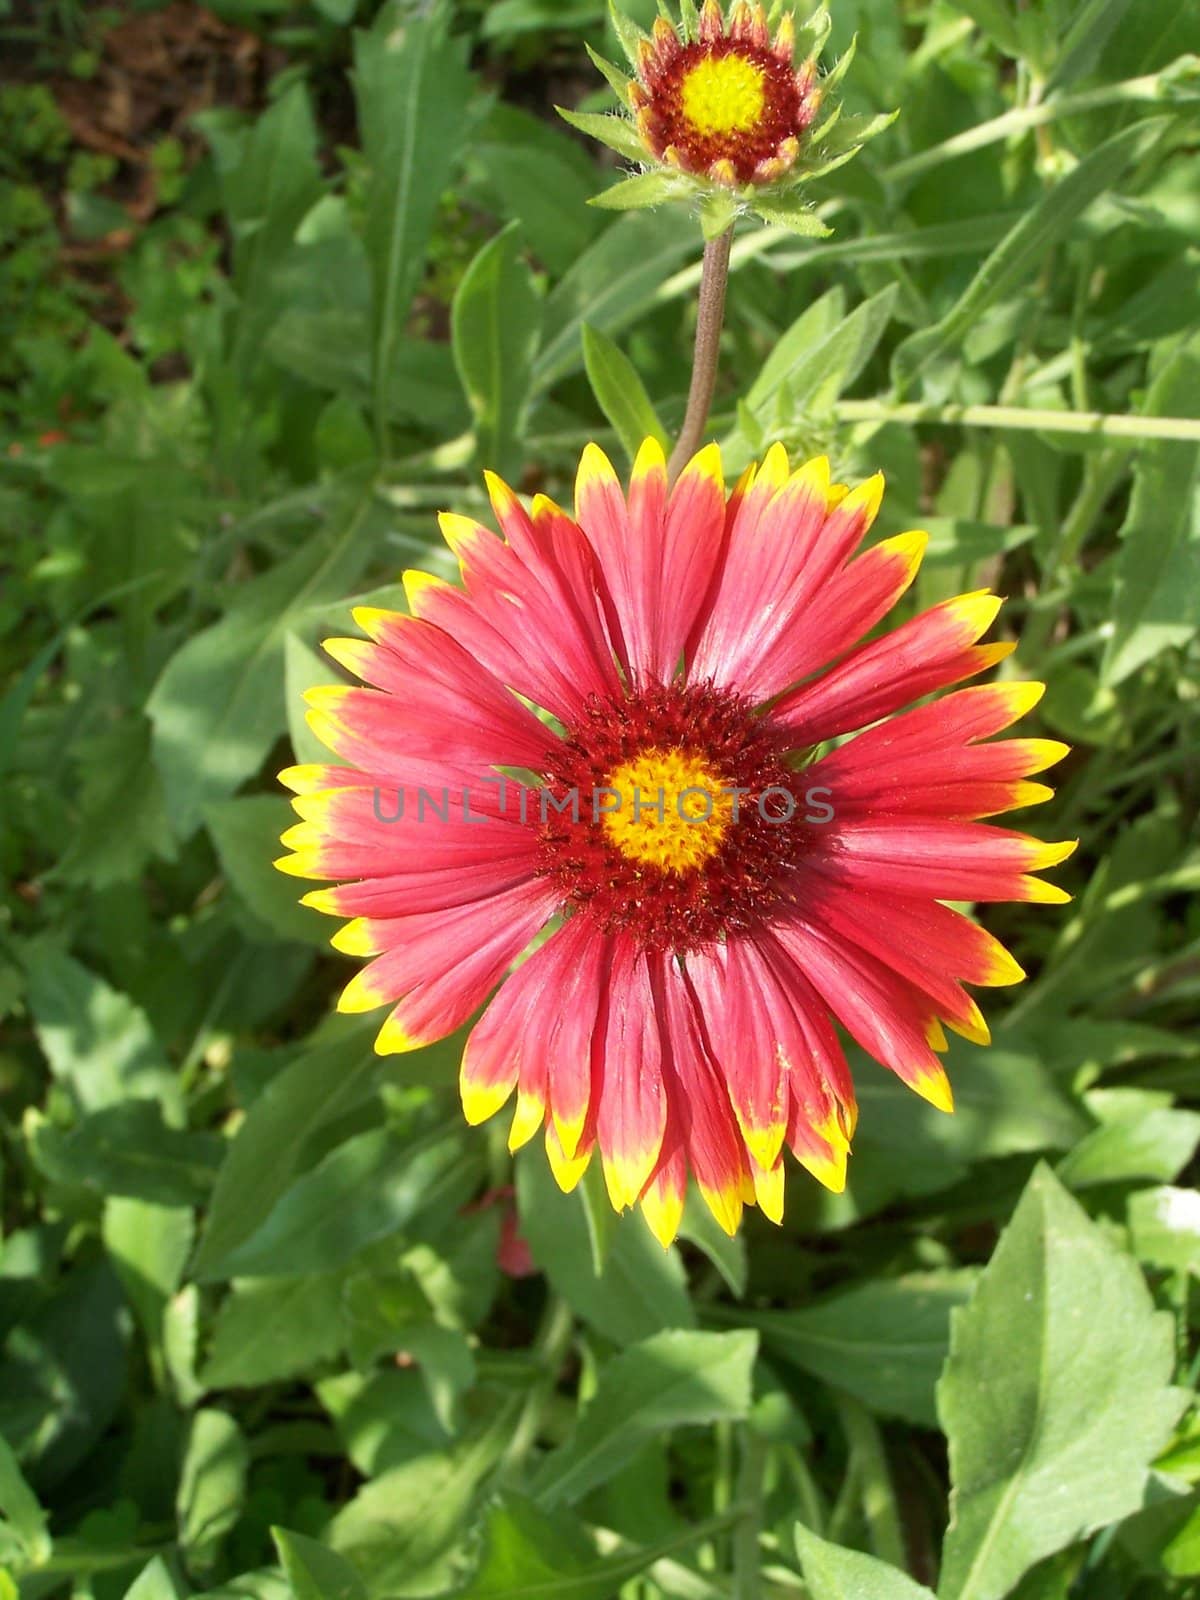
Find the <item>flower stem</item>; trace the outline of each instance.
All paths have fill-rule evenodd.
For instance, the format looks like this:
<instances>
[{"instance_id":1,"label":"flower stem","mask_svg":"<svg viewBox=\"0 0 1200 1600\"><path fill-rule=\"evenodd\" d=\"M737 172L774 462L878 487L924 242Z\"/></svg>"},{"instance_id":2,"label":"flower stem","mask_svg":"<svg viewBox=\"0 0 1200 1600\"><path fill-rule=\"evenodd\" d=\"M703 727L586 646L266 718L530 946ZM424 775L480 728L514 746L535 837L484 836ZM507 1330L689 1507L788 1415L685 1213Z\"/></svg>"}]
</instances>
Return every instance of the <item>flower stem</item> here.
<instances>
[{"instance_id":1,"label":"flower stem","mask_svg":"<svg viewBox=\"0 0 1200 1600\"><path fill-rule=\"evenodd\" d=\"M553 1295L547 1304L534 1345L534 1355L540 1371L528 1394L501 1461L500 1477L506 1481L516 1474L535 1444L557 1385L560 1369L569 1350L574 1330L573 1315L565 1302Z\"/></svg>"},{"instance_id":2,"label":"flower stem","mask_svg":"<svg viewBox=\"0 0 1200 1600\"><path fill-rule=\"evenodd\" d=\"M1064 434L1082 434L1107 439L1136 441L1173 440L1200 444L1200 419L1033 409L1001 405L946 405L847 400L836 403L835 416L842 422L930 423L972 427L1030 430Z\"/></svg>"},{"instance_id":3,"label":"flower stem","mask_svg":"<svg viewBox=\"0 0 1200 1600\"><path fill-rule=\"evenodd\" d=\"M734 1532L733 1553L734 1560L733 1587L734 1600L759 1600L762 1594L761 1573L760 1536L762 1529L762 1502L768 1451L767 1441L750 1425L744 1423L740 1429L741 1458L736 1500L744 1507L743 1515Z\"/></svg>"},{"instance_id":4,"label":"flower stem","mask_svg":"<svg viewBox=\"0 0 1200 1600\"><path fill-rule=\"evenodd\" d=\"M719 358L720 340L724 319L733 229L732 225L726 231L706 244L699 298L699 309L692 377L687 410L681 434L670 461L669 475L672 485L699 446L704 434L715 390Z\"/></svg>"},{"instance_id":5,"label":"flower stem","mask_svg":"<svg viewBox=\"0 0 1200 1600\"><path fill-rule=\"evenodd\" d=\"M1163 74L1151 74L1071 95L1055 94L1046 99L1010 110L895 164L882 174L885 181L896 182L911 180L950 160L969 153L993 143L1050 123L1056 119L1129 103L1163 100Z\"/></svg>"}]
</instances>

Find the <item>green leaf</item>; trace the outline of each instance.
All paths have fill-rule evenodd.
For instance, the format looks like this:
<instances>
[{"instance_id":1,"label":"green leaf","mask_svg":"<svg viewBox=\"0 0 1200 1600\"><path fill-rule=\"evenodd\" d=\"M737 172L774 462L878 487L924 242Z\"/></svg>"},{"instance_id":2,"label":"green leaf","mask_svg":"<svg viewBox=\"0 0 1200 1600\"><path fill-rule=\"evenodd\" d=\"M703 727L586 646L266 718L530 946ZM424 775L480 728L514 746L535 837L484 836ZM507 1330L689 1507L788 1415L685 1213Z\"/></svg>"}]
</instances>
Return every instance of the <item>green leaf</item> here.
<instances>
[{"instance_id":1,"label":"green leaf","mask_svg":"<svg viewBox=\"0 0 1200 1600\"><path fill-rule=\"evenodd\" d=\"M283 1569L296 1600L367 1600L367 1589L356 1569L340 1555L312 1538L274 1526L271 1532Z\"/></svg>"},{"instance_id":2,"label":"green leaf","mask_svg":"<svg viewBox=\"0 0 1200 1600\"><path fill-rule=\"evenodd\" d=\"M296 1278L239 1280L223 1303L217 1317L208 1359L199 1376L204 1389L250 1388L294 1377L338 1354L343 1338L340 1304L341 1278L325 1274Z\"/></svg>"},{"instance_id":3,"label":"green leaf","mask_svg":"<svg viewBox=\"0 0 1200 1600\"><path fill-rule=\"evenodd\" d=\"M1200 1140L1200 1114L1164 1105L1132 1110L1106 1122L1073 1147L1057 1166L1057 1177L1075 1191L1093 1185L1138 1179L1171 1180L1190 1160Z\"/></svg>"},{"instance_id":4,"label":"green leaf","mask_svg":"<svg viewBox=\"0 0 1200 1600\"><path fill-rule=\"evenodd\" d=\"M731 1238L718 1223L699 1195L693 1192L686 1207L680 1230L680 1237L702 1251L716 1269L732 1293L739 1299L745 1295L748 1281L748 1252L744 1234L740 1233Z\"/></svg>"},{"instance_id":5,"label":"green leaf","mask_svg":"<svg viewBox=\"0 0 1200 1600\"><path fill-rule=\"evenodd\" d=\"M416 1593L442 1593L458 1567L450 1554L466 1521L484 1475L494 1467L510 1437L515 1417L515 1404L511 1404L448 1450L425 1453L387 1471L365 1486L334 1518L326 1534L334 1548L348 1557L363 1575L372 1594L388 1595L409 1590L419 1578L423 1583Z\"/></svg>"},{"instance_id":6,"label":"green leaf","mask_svg":"<svg viewBox=\"0 0 1200 1600\"><path fill-rule=\"evenodd\" d=\"M305 85L294 84L250 126L232 126L220 111L199 115L195 121L211 142L224 206L233 240L234 283L239 299L234 360L243 377L259 358L266 332L280 309L274 283L279 267L293 244L301 221L321 195L324 188L317 159L317 134Z\"/></svg>"},{"instance_id":7,"label":"green leaf","mask_svg":"<svg viewBox=\"0 0 1200 1600\"><path fill-rule=\"evenodd\" d=\"M22 1461L23 1468L43 1494L78 1467L112 1423L121 1404L127 1380L123 1305L119 1283L105 1261L75 1267L58 1279L53 1296L23 1315L7 1337L0 1366L0 1432Z\"/></svg>"},{"instance_id":8,"label":"green leaf","mask_svg":"<svg viewBox=\"0 0 1200 1600\"><path fill-rule=\"evenodd\" d=\"M39 1566L48 1559L52 1548L46 1514L26 1481L14 1452L0 1434L0 1519L19 1544L30 1566Z\"/></svg>"},{"instance_id":9,"label":"green leaf","mask_svg":"<svg viewBox=\"0 0 1200 1600\"><path fill-rule=\"evenodd\" d=\"M253 795L220 802L206 808L204 815L226 879L263 931L287 939L327 948L331 932L331 921L300 904L297 880L280 872L272 862L281 853L280 836L296 820L284 796Z\"/></svg>"},{"instance_id":10,"label":"green leaf","mask_svg":"<svg viewBox=\"0 0 1200 1600\"><path fill-rule=\"evenodd\" d=\"M606 80L621 106L628 105L628 90L633 80L612 63L602 56L585 40L585 48L592 63Z\"/></svg>"},{"instance_id":11,"label":"green leaf","mask_svg":"<svg viewBox=\"0 0 1200 1600\"><path fill-rule=\"evenodd\" d=\"M1121 537L1112 629L1102 667L1101 682L1107 688L1121 684L1167 649L1186 645L1200 631L1200 610L1195 601L1200 589L1200 447L1169 441L1153 441L1138 453L1134 471L1134 489ZM1195 335L1154 364L1155 376L1144 402L1145 415L1200 416L1200 335Z\"/></svg>"},{"instance_id":12,"label":"green leaf","mask_svg":"<svg viewBox=\"0 0 1200 1600\"><path fill-rule=\"evenodd\" d=\"M842 323L845 317L845 291L839 286L827 291L806 307L779 338L773 340L769 355L746 393L744 403L754 415L767 415L772 402L792 371L806 360L810 352L824 343Z\"/></svg>"},{"instance_id":13,"label":"green leaf","mask_svg":"<svg viewBox=\"0 0 1200 1600\"><path fill-rule=\"evenodd\" d=\"M1057 59L1043 89L1044 97L1090 74L1099 61L1110 38L1122 21L1132 0L1087 0L1074 18L1066 35L1062 41Z\"/></svg>"},{"instance_id":14,"label":"green leaf","mask_svg":"<svg viewBox=\"0 0 1200 1600\"><path fill-rule=\"evenodd\" d=\"M1139 1191L1130 1196L1127 1206L1127 1219L1134 1253L1143 1261L1155 1266L1178 1272L1189 1272L1200 1276L1200 1195L1193 1189L1164 1186Z\"/></svg>"},{"instance_id":15,"label":"green leaf","mask_svg":"<svg viewBox=\"0 0 1200 1600\"><path fill-rule=\"evenodd\" d=\"M600 1559L580 1523L561 1513L549 1514L518 1495L508 1494L488 1507L483 1532L483 1557L472 1579L454 1593L454 1600L612 1600L624 1584L646 1570L662 1554L659 1549L644 1546L626 1554ZM681 1541L673 1540L667 1548L676 1549Z\"/></svg>"},{"instance_id":16,"label":"green leaf","mask_svg":"<svg viewBox=\"0 0 1200 1600\"><path fill-rule=\"evenodd\" d=\"M1143 1503L1150 1465L1169 1437L1184 1397L1170 1387L1174 1356L1171 1318L1156 1311L1137 1266L1086 1215L1046 1168L1038 1167L968 1306L953 1318L951 1353L938 1393L940 1421L949 1441L953 1491L940 1590L941 1600L1000 1600L1031 1566L1087 1533L1132 1513Z\"/></svg>"},{"instance_id":17,"label":"green leaf","mask_svg":"<svg viewBox=\"0 0 1200 1600\"><path fill-rule=\"evenodd\" d=\"M181 1113L181 1101L177 1082L143 1010L46 939L26 946L23 955L28 977L28 998L38 1040L55 1076L68 1085L81 1110L96 1111L130 1097L161 1100L172 1116Z\"/></svg>"},{"instance_id":18,"label":"green leaf","mask_svg":"<svg viewBox=\"0 0 1200 1600\"><path fill-rule=\"evenodd\" d=\"M582 362L580 331L584 323L613 337L644 314L654 302L664 280L696 246L696 237L686 218L670 210L630 214L611 225L579 259L547 299L543 344L534 367L535 388L542 391L578 370Z\"/></svg>"},{"instance_id":19,"label":"green leaf","mask_svg":"<svg viewBox=\"0 0 1200 1600\"><path fill-rule=\"evenodd\" d=\"M178 1538L190 1568L197 1572L210 1569L217 1563L224 1540L238 1521L245 1499L250 1452L234 1418L221 1411L205 1408L194 1415L184 1455L177 1497Z\"/></svg>"},{"instance_id":20,"label":"green leaf","mask_svg":"<svg viewBox=\"0 0 1200 1600\"><path fill-rule=\"evenodd\" d=\"M860 1114L847 1194L813 1196L813 1204L839 1226L879 1210L898 1195L931 1195L965 1178L973 1163L1005 1156L1068 1149L1091 1129L1092 1121L1056 1085L1032 1047L1009 1047L1000 1039L986 1051L954 1039L946 1062L955 1090L955 1115L937 1116L898 1079L853 1050ZM1055 1060L1054 1050L1047 1047L1044 1058Z\"/></svg>"},{"instance_id":21,"label":"green leaf","mask_svg":"<svg viewBox=\"0 0 1200 1600\"><path fill-rule=\"evenodd\" d=\"M530 272L521 257L519 224L513 223L485 245L466 270L454 300L451 319L454 356L464 390L474 415L478 459L504 475L514 476L518 466L534 358L540 338L542 305Z\"/></svg>"},{"instance_id":22,"label":"green leaf","mask_svg":"<svg viewBox=\"0 0 1200 1600\"><path fill-rule=\"evenodd\" d=\"M556 276L562 276L589 245L604 224L585 204L595 188L595 168L577 141L546 122L502 102L493 109L472 150L472 160L481 170L475 190L484 209L494 210L498 199L504 216L518 219L534 257Z\"/></svg>"},{"instance_id":23,"label":"green leaf","mask_svg":"<svg viewBox=\"0 0 1200 1600\"><path fill-rule=\"evenodd\" d=\"M220 620L189 639L170 660L155 687L147 708L154 726L156 760L166 791L169 811L178 834L186 837L201 823L206 806L226 798L256 772L285 727L283 646L288 632L302 625L304 616L345 597L366 565L386 525L385 513L368 489L343 508L341 523L309 536L302 548L278 566L240 588Z\"/></svg>"},{"instance_id":24,"label":"green leaf","mask_svg":"<svg viewBox=\"0 0 1200 1600\"><path fill-rule=\"evenodd\" d=\"M589 203L598 208L612 210L637 210L656 206L689 193L688 187L675 173L654 170L625 178L592 197Z\"/></svg>"},{"instance_id":25,"label":"green leaf","mask_svg":"<svg viewBox=\"0 0 1200 1600\"><path fill-rule=\"evenodd\" d=\"M192 1275L201 1283L227 1278L226 1259L261 1226L300 1169L306 1148L317 1131L352 1106L368 1092L380 1065L361 1026L340 1026L340 1037L307 1050L276 1076L254 1102L239 1129L217 1179Z\"/></svg>"},{"instance_id":26,"label":"green leaf","mask_svg":"<svg viewBox=\"0 0 1200 1600\"><path fill-rule=\"evenodd\" d=\"M173 860L175 847L166 813L162 786L152 760L150 723L139 712L81 739L75 747L80 760L80 816L70 846L55 870L64 881L99 889L136 878L152 856Z\"/></svg>"},{"instance_id":27,"label":"green leaf","mask_svg":"<svg viewBox=\"0 0 1200 1600\"><path fill-rule=\"evenodd\" d=\"M106 1202L101 1233L111 1262L140 1323L156 1360L160 1357L163 1338L163 1316L167 1303L179 1288L194 1241L195 1225L191 1209L164 1206L135 1199L113 1197Z\"/></svg>"},{"instance_id":28,"label":"green leaf","mask_svg":"<svg viewBox=\"0 0 1200 1600\"><path fill-rule=\"evenodd\" d=\"M284 640L285 690L288 736L298 764L343 764L335 754L327 749L311 730L306 720L304 694L309 689L339 682L337 670L324 655L315 650L298 634L289 631Z\"/></svg>"},{"instance_id":29,"label":"green leaf","mask_svg":"<svg viewBox=\"0 0 1200 1600\"><path fill-rule=\"evenodd\" d=\"M752 1376L758 1341L754 1332L709 1333L671 1330L627 1348L601 1368L596 1388L567 1443L547 1457L532 1480L531 1493L546 1508L575 1502L621 1470L647 1442L673 1428L745 1419L752 1401Z\"/></svg>"},{"instance_id":30,"label":"green leaf","mask_svg":"<svg viewBox=\"0 0 1200 1600\"><path fill-rule=\"evenodd\" d=\"M1148 153L1161 138L1167 122L1161 118L1151 118L1121 130L1091 152L1023 216L988 257L953 307L936 325L911 335L895 352L892 365L893 381L901 394L925 371L957 347L985 310L1014 292L1053 246L1068 236L1075 222L1095 200L1112 188L1134 162Z\"/></svg>"},{"instance_id":31,"label":"green leaf","mask_svg":"<svg viewBox=\"0 0 1200 1600\"><path fill-rule=\"evenodd\" d=\"M222 1275L247 1276L275 1274L290 1276L335 1270L368 1245L397 1233L424 1211L452 1213L469 1200L480 1179L482 1154L475 1140L467 1143L457 1123L449 1133L443 1126L419 1140L400 1140L387 1127L364 1133L334 1148L314 1169L294 1182L252 1234L223 1257Z\"/></svg>"},{"instance_id":32,"label":"green leaf","mask_svg":"<svg viewBox=\"0 0 1200 1600\"><path fill-rule=\"evenodd\" d=\"M784 228L798 237L816 239L824 239L830 236L833 230L807 205L798 202L793 206L756 199L751 202L754 213L769 225Z\"/></svg>"},{"instance_id":33,"label":"green leaf","mask_svg":"<svg viewBox=\"0 0 1200 1600\"><path fill-rule=\"evenodd\" d=\"M142 1570L125 1592L123 1600L183 1600L183 1592L173 1576L170 1568L162 1556L155 1556Z\"/></svg>"},{"instance_id":34,"label":"green leaf","mask_svg":"<svg viewBox=\"0 0 1200 1600\"><path fill-rule=\"evenodd\" d=\"M853 1394L873 1410L930 1427L936 1422L935 1389L949 1347L951 1312L967 1302L975 1278L971 1272L959 1271L910 1275L865 1282L810 1307L790 1311L738 1312L738 1319L760 1329L766 1346L776 1355Z\"/></svg>"},{"instance_id":35,"label":"green leaf","mask_svg":"<svg viewBox=\"0 0 1200 1600\"><path fill-rule=\"evenodd\" d=\"M615 0L609 0L608 9L609 21L631 64L636 70L639 62L641 47L648 37L642 28L617 7Z\"/></svg>"},{"instance_id":36,"label":"green leaf","mask_svg":"<svg viewBox=\"0 0 1200 1600\"><path fill-rule=\"evenodd\" d=\"M820 411L829 406L854 382L874 353L892 318L899 290L893 283L860 305L823 339L790 367L784 375L793 415L808 410Z\"/></svg>"},{"instance_id":37,"label":"green leaf","mask_svg":"<svg viewBox=\"0 0 1200 1600\"><path fill-rule=\"evenodd\" d=\"M294 306L284 310L272 327L265 343L266 354L283 369L317 388L334 393L347 393L361 400L370 394L369 323L364 311L341 308L310 309Z\"/></svg>"},{"instance_id":38,"label":"green leaf","mask_svg":"<svg viewBox=\"0 0 1200 1600\"><path fill-rule=\"evenodd\" d=\"M637 130L627 117L618 114L578 112L556 107L558 113L567 123L631 161L642 162L648 158L647 149Z\"/></svg>"},{"instance_id":39,"label":"green leaf","mask_svg":"<svg viewBox=\"0 0 1200 1600\"><path fill-rule=\"evenodd\" d=\"M473 85L464 63L465 42L450 35L448 8L438 5L423 16L406 16L385 5L372 31L355 35L355 88L364 156L369 173L365 202L366 242L374 286L372 366L377 427L382 429L392 410L392 395L410 308L423 274L439 202L451 179L469 127L467 108Z\"/></svg>"},{"instance_id":40,"label":"green leaf","mask_svg":"<svg viewBox=\"0 0 1200 1600\"><path fill-rule=\"evenodd\" d=\"M1019 58L1022 53L1022 44L1008 0L958 0L958 8L966 15L974 20L987 33L1003 52L1013 58Z\"/></svg>"},{"instance_id":41,"label":"green leaf","mask_svg":"<svg viewBox=\"0 0 1200 1600\"><path fill-rule=\"evenodd\" d=\"M610 338L584 323L581 330L585 365L593 393L605 416L616 431L631 462L635 459L644 439L654 437L665 451L669 451L669 440L640 376L630 360Z\"/></svg>"},{"instance_id":42,"label":"green leaf","mask_svg":"<svg viewBox=\"0 0 1200 1600\"><path fill-rule=\"evenodd\" d=\"M830 1543L802 1525L795 1527L795 1539L810 1600L935 1600L932 1592L892 1566L872 1556Z\"/></svg>"},{"instance_id":43,"label":"green leaf","mask_svg":"<svg viewBox=\"0 0 1200 1600\"><path fill-rule=\"evenodd\" d=\"M581 1194L563 1195L553 1180L542 1149L533 1149L517 1159L516 1172L520 1226L536 1262L571 1308L605 1336L624 1346L666 1328L694 1326L695 1316L686 1291L684 1274L676 1249L662 1250L639 1215L625 1215L616 1220L603 1271L596 1272Z\"/></svg>"},{"instance_id":44,"label":"green leaf","mask_svg":"<svg viewBox=\"0 0 1200 1600\"><path fill-rule=\"evenodd\" d=\"M169 1207L202 1203L210 1193L225 1143L217 1134L185 1131L166 1124L158 1101L132 1098L94 1110L67 1133L32 1110L25 1123L31 1154L40 1171L56 1183L81 1186L101 1195L123 1196Z\"/></svg>"},{"instance_id":45,"label":"green leaf","mask_svg":"<svg viewBox=\"0 0 1200 1600\"><path fill-rule=\"evenodd\" d=\"M532 31L592 28L604 15L604 0L494 0L483 15L482 36L486 39L500 39Z\"/></svg>"}]
</instances>

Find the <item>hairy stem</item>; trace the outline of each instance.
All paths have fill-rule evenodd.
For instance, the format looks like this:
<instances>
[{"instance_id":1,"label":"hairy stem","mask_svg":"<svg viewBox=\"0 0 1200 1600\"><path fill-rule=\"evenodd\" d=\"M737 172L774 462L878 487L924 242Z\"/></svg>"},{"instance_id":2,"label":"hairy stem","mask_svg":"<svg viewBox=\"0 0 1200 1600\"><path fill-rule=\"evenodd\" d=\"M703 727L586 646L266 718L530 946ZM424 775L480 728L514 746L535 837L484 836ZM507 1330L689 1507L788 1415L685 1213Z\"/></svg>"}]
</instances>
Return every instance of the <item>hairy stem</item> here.
<instances>
[{"instance_id":1,"label":"hairy stem","mask_svg":"<svg viewBox=\"0 0 1200 1600\"><path fill-rule=\"evenodd\" d=\"M733 226L707 244L704 253L693 369L687 410L681 434L670 461L669 475L672 485L701 443L708 419L716 384L721 334L723 328L733 231Z\"/></svg>"}]
</instances>

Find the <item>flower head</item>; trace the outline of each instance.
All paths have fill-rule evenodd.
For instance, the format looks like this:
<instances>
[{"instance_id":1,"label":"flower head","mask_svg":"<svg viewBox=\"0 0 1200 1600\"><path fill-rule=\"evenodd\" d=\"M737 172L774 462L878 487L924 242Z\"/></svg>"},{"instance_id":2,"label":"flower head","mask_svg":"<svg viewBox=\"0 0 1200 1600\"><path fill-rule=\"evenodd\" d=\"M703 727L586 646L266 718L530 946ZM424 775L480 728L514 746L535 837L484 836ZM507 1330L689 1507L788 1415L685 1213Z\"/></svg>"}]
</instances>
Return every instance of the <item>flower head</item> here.
<instances>
[{"instance_id":1,"label":"flower head","mask_svg":"<svg viewBox=\"0 0 1200 1600\"><path fill-rule=\"evenodd\" d=\"M801 140L817 116L820 100L815 61L810 59L797 71L794 65L795 34L790 16L772 42L762 6L739 3L727 24L715 0L710 0L700 15L696 38L684 38L662 18L639 48L638 79L628 89L638 128L652 154L668 164L726 187L772 183L791 170L800 155Z\"/></svg>"},{"instance_id":2,"label":"flower head","mask_svg":"<svg viewBox=\"0 0 1200 1600\"><path fill-rule=\"evenodd\" d=\"M726 496L717 447L700 452L670 490L662 450L646 442L626 494L605 455L590 445L580 464L574 517L540 495L529 510L496 478L488 481L501 536L462 516L441 519L464 582L408 574L411 615L357 610L365 638L329 641L328 652L368 686L312 691L310 724L348 766L303 766L284 773L301 820L286 836L285 872L333 881L305 901L345 921L334 946L367 962L342 995L343 1011L389 1007L378 1050L406 1051L452 1033L490 1000L465 1045L460 1086L468 1120L481 1123L516 1095L509 1139L514 1150L541 1132L558 1183L571 1189L597 1152L614 1207L640 1206L664 1243L678 1231L689 1172L720 1223L732 1232L747 1202L782 1216L785 1147L825 1185L840 1190L856 1119L855 1096L837 1026L933 1104L949 1110L944 1027L986 1043L987 1026L964 985L1012 984L1024 975L1005 949L946 901L1062 901L1066 895L1036 875L1072 850L980 820L1050 796L1031 776L1061 758L1066 747L1041 739L992 740L1037 702L1041 685L995 682L925 699L998 663L1010 647L979 643L1001 602L983 591L945 601L864 643L914 578L925 537L906 532L862 548L881 500L878 476L848 493L821 458L793 470L779 445Z\"/></svg>"},{"instance_id":3,"label":"flower head","mask_svg":"<svg viewBox=\"0 0 1200 1600\"><path fill-rule=\"evenodd\" d=\"M614 8L613 21L636 74L630 80L600 57L594 57L634 119L562 111L566 119L649 169L597 197L594 203L611 207L638 207L673 198L699 198L708 236L723 230L743 207L808 234L827 231L797 197L798 186L851 158L866 140L891 122L892 116L841 118L831 93L851 62L852 48L832 73L820 79L817 64L830 24L823 7L798 33L793 11L775 6L779 22L773 35L767 12L757 0L736 0L727 13L718 0L705 0L701 8L684 3L679 26L661 14L648 36Z\"/></svg>"}]
</instances>

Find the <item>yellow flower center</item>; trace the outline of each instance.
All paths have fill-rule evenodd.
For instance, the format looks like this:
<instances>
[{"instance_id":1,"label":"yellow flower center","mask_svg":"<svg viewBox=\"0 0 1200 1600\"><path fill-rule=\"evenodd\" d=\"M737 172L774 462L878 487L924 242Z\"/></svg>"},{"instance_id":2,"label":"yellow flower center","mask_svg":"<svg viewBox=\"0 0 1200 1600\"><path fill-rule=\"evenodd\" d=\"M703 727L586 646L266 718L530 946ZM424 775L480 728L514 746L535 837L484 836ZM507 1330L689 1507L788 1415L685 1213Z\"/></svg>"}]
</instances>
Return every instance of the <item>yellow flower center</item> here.
<instances>
[{"instance_id":1,"label":"yellow flower center","mask_svg":"<svg viewBox=\"0 0 1200 1600\"><path fill-rule=\"evenodd\" d=\"M681 88L683 114L698 134L709 137L749 132L756 126L762 114L765 100L765 82L762 68L743 56L731 53L723 56L704 58L685 75Z\"/></svg>"},{"instance_id":2,"label":"yellow flower center","mask_svg":"<svg viewBox=\"0 0 1200 1600\"><path fill-rule=\"evenodd\" d=\"M615 769L608 777L605 794L599 804L610 840L626 857L680 875L696 870L718 852L734 810L735 796L722 793L726 782L696 755L673 750L650 749Z\"/></svg>"}]
</instances>

